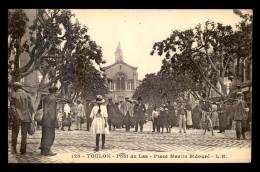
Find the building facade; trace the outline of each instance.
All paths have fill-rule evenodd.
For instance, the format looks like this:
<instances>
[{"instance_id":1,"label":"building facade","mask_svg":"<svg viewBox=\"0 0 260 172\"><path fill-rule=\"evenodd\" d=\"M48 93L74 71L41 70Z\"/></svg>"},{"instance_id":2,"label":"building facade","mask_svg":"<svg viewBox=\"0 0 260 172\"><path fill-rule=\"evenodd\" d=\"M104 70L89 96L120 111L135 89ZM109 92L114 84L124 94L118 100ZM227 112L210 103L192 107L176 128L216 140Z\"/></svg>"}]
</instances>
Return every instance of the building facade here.
<instances>
[{"instance_id":1,"label":"building facade","mask_svg":"<svg viewBox=\"0 0 260 172\"><path fill-rule=\"evenodd\" d=\"M105 96L107 98L105 99L112 98L114 102L115 101L118 102L123 101L126 96L127 96L131 99L137 87L139 86L140 82L138 79L138 73L137 71L138 67L134 67L124 62L122 51L119 42L119 44L115 52L115 63L111 65L104 67L105 73L107 78L109 90L109 94Z\"/></svg>"}]
</instances>

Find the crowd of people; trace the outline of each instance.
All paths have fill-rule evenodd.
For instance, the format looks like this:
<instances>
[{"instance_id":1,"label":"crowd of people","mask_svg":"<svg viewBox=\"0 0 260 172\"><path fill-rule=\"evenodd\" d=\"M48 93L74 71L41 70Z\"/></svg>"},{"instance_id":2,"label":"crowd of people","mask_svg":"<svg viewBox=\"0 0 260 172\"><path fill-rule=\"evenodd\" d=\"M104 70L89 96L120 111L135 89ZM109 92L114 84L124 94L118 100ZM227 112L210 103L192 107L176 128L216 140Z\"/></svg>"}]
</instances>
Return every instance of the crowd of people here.
<instances>
[{"instance_id":1,"label":"crowd of people","mask_svg":"<svg viewBox=\"0 0 260 172\"><path fill-rule=\"evenodd\" d=\"M125 97L125 101L113 103L112 97L108 99L107 105L102 95L97 95L94 100L87 99L84 105L81 100L77 100L76 106L70 99L65 101L63 113L57 109L57 104L61 101L55 97L58 88L54 86L49 88L49 95L45 96L42 101L42 109L35 112L32 106L30 95L23 88L21 83L15 82L13 85L14 92L11 97L9 115L9 125L12 130L12 145L11 152L17 154L16 148L18 135L20 126L21 126L22 139L20 151L22 155L26 153L26 146L27 132L29 124L34 122L34 117L42 115L41 120L36 122L41 126L42 130L41 146L40 147L42 155L51 156L57 155L51 151L55 136L55 128L65 131L64 127L68 127L68 131L71 131L72 117L74 115L76 126L76 130L83 130L83 125L87 126L85 131L89 131L96 135L96 144L95 151L99 151L99 141L101 135L102 143L102 149L105 149L105 134L109 134L110 131L114 131L118 128L125 128L126 132L130 132L130 128L134 128L133 132L143 132L143 127L147 120L147 110L145 105L140 97L132 101L129 97ZM221 99L217 102L208 101L206 94L202 94L202 98L197 105L193 108L190 100L181 100L177 102L168 101L160 107L156 105L151 112L151 118L153 125L153 132L162 133L171 133L173 127L179 127L179 133L186 133L188 129L203 129L205 132L210 130L213 136L214 134L213 130L219 130L219 133L225 133L226 129L231 129L232 125L232 121L235 121L237 139L246 139L245 135L246 127L246 122L251 119L252 111L250 106L249 109L243 98L243 93L237 92L237 99L232 101ZM75 105L74 109L71 108Z\"/></svg>"}]
</instances>

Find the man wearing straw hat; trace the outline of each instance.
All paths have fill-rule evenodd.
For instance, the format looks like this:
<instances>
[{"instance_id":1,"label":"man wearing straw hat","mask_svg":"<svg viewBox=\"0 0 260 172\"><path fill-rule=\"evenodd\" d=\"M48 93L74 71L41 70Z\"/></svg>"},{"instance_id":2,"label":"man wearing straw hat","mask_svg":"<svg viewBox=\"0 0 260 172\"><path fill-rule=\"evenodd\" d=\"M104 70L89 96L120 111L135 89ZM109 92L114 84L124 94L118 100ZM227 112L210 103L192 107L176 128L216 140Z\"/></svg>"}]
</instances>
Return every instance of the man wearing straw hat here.
<instances>
[{"instance_id":1,"label":"man wearing straw hat","mask_svg":"<svg viewBox=\"0 0 260 172\"><path fill-rule=\"evenodd\" d=\"M234 109L234 116L233 116L236 126L236 135L238 140L240 140L241 135L244 140L246 139L245 135L246 125L246 121L248 118L248 114L247 116L248 111L246 102L244 101L243 100L243 94L242 92L238 92L237 95L238 101L233 105Z\"/></svg>"},{"instance_id":2,"label":"man wearing straw hat","mask_svg":"<svg viewBox=\"0 0 260 172\"><path fill-rule=\"evenodd\" d=\"M19 82L14 82L13 84L13 88L15 92L11 95L12 105L10 106L14 106L14 113L12 119L13 117L12 130L12 143L11 152L12 154L16 154L17 152L16 148L17 144L17 139L19 132L19 128L21 125L21 135L22 135L20 151L22 155L26 153L27 137L27 128L29 123L32 122L29 107L29 103L28 94L22 90L22 84Z\"/></svg>"}]
</instances>

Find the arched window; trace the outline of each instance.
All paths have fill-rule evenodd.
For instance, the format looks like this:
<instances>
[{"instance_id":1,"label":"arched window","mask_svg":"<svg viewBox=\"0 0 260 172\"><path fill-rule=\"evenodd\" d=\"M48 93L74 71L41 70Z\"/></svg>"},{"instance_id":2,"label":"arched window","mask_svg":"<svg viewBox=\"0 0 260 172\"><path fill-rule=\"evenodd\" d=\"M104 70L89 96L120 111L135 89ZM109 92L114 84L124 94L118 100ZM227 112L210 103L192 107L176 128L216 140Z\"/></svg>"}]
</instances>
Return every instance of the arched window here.
<instances>
[{"instance_id":1,"label":"arched window","mask_svg":"<svg viewBox=\"0 0 260 172\"><path fill-rule=\"evenodd\" d=\"M118 76L117 74L116 85L116 89L119 90L125 90L125 76L123 74L119 74Z\"/></svg>"}]
</instances>

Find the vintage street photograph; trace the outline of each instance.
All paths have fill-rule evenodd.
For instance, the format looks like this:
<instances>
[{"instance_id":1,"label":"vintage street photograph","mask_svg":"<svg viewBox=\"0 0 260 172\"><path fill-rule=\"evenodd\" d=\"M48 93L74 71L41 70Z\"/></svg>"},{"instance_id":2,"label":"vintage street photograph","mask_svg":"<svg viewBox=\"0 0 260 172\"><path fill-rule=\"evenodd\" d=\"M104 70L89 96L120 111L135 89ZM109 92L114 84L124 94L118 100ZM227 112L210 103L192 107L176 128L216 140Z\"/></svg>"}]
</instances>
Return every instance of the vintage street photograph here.
<instances>
[{"instance_id":1,"label":"vintage street photograph","mask_svg":"<svg viewBox=\"0 0 260 172\"><path fill-rule=\"evenodd\" d=\"M252 77L253 9L8 9L8 160L8 164L35 163L174 163L252 163Z\"/></svg>"}]
</instances>

